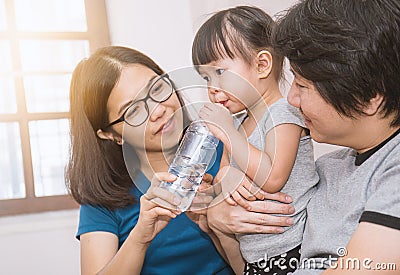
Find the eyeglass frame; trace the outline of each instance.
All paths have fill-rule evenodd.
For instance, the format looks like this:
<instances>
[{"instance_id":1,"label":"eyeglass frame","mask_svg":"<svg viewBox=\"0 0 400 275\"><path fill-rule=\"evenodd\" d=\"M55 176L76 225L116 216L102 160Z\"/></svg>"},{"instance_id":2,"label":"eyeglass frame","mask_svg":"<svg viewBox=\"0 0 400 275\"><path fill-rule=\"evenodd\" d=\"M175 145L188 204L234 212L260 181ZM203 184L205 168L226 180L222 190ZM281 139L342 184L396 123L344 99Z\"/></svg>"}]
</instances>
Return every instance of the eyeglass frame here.
<instances>
[{"instance_id":1,"label":"eyeglass frame","mask_svg":"<svg viewBox=\"0 0 400 275\"><path fill-rule=\"evenodd\" d=\"M149 109L147 102L148 98L157 103L162 103L168 100L172 95L174 91L175 90L172 82L170 79L168 74L164 74L159 76L158 77L151 85L148 89L146 97L143 98L135 101L130 104L119 118L110 123L104 128L102 129L106 129L112 126L121 122L125 122L129 125L133 127L138 127L144 123L145 123L148 118L150 114ZM142 101L144 101L147 114L146 118L140 124L134 125L133 125L126 120L125 116L129 109L134 105ZM170 94L164 99L160 101L156 100L155 99L151 97L150 92L154 85L161 80L162 80L166 82L170 85L170 90L171 88Z\"/></svg>"}]
</instances>

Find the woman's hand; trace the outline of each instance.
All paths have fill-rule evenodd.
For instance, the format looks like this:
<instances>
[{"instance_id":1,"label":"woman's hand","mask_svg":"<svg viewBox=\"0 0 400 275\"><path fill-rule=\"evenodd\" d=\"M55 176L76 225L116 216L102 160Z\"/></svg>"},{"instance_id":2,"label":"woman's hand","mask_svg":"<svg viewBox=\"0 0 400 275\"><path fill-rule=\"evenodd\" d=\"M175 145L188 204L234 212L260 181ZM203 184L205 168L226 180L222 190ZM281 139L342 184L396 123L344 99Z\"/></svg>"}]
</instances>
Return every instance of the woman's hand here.
<instances>
[{"instance_id":1,"label":"woman's hand","mask_svg":"<svg viewBox=\"0 0 400 275\"><path fill-rule=\"evenodd\" d=\"M160 231L165 228L171 219L174 218L181 213L177 207L181 201L175 195L164 189L159 187L160 181L165 181L172 182L176 180L176 176L165 172L163 173L157 173L153 179L151 185L146 194L143 195L140 199L140 205L141 203L139 218L137 224L133 230L138 237L137 239L143 244L149 244Z\"/></svg>"},{"instance_id":2,"label":"woman's hand","mask_svg":"<svg viewBox=\"0 0 400 275\"><path fill-rule=\"evenodd\" d=\"M208 207L214 198L215 197L214 190L212 183L213 177L209 174L204 174L202 182L197 191L192 203L190 207L186 213L187 216L201 228L201 230L207 233L212 233L208 226L207 215L206 217Z\"/></svg>"}]
</instances>

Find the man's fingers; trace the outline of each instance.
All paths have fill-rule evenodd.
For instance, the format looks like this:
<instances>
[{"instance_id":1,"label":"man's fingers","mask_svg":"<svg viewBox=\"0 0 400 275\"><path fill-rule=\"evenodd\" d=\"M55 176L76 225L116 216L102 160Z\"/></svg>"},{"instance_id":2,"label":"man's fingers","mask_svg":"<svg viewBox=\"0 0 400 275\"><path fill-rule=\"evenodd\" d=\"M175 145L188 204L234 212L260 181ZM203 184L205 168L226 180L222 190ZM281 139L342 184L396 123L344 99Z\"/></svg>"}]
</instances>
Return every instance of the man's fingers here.
<instances>
[{"instance_id":1,"label":"man's fingers","mask_svg":"<svg viewBox=\"0 0 400 275\"><path fill-rule=\"evenodd\" d=\"M273 214L284 214L288 215L293 214L295 210L294 207L288 204L283 204L275 202L269 201L254 201L250 202L247 202L250 204L251 208L252 211L260 213Z\"/></svg>"},{"instance_id":2,"label":"man's fingers","mask_svg":"<svg viewBox=\"0 0 400 275\"><path fill-rule=\"evenodd\" d=\"M235 200L233 200L230 196L226 196L228 197L225 197L225 200L229 205L233 206L237 206L237 202L236 204Z\"/></svg>"},{"instance_id":3,"label":"man's fingers","mask_svg":"<svg viewBox=\"0 0 400 275\"><path fill-rule=\"evenodd\" d=\"M292 219L287 217L271 215L252 212L250 212L244 217L243 218L244 222L260 225L269 226L289 226L293 224Z\"/></svg>"},{"instance_id":4,"label":"man's fingers","mask_svg":"<svg viewBox=\"0 0 400 275\"><path fill-rule=\"evenodd\" d=\"M256 197L247 190L244 186L240 186L237 190L243 198L244 198L249 201L253 201L256 200Z\"/></svg>"},{"instance_id":5,"label":"man's fingers","mask_svg":"<svg viewBox=\"0 0 400 275\"><path fill-rule=\"evenodd\" d=\"M251 182L246 178L243 185L248 191L258 199L260 200L264 200L265 198L263 193L265 192L263 191L262 191L261 187L258 186Z\"/></svg>"},{"instance_id":6,"label":"man's fingers","mask_svg":"<svg viewBox=\"0 0 400 275\"><path fill-rule=\"evenodd\" d=\"M280 192L279 192L272 194L268 193L264 191L262 191L260 192L264 195L265 199L278 201L284 203L289 203L293 202L293 199L288 195L284 193Z\"/></svg>"},{"instance_id":7,"label":"man's fingers","mask_svg":"<svg viewBox=\"0 0 400 275\"><path fill-rule=\"evenodd\" d=\"M251 208L247 201L244 199L243 198L237 191L236 191L231 194L233 195L231 195L235 202L244 208L248 210L252 209Z\"/></svg>"},{"instance_id":8,"label":"man's fingers","mask_svg":"<svg viewBox=\"0 0 400 275\"><path fill-rule=\"evenodd\" d=\"M272 234L283 233L285 229L279 226L260 225L256 225L249 223L245 223L240 227L241 228L234 233L251 234L255 233L262 234Z\"/></svg>"}]
</instances>

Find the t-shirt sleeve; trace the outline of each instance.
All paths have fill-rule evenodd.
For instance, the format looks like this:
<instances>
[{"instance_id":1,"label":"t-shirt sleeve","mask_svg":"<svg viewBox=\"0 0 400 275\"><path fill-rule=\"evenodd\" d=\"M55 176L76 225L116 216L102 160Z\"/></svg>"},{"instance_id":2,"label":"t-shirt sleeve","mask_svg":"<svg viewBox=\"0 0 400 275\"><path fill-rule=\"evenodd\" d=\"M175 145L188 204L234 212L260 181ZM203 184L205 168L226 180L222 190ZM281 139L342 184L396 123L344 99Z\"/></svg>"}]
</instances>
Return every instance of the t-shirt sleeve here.
<instances>
[{"instance_id":1,"label":"t-shirt sleeve","mask_svg":"<svg viewBox=\"0 0 400 275\"><path fill-rule=\"evenodd\" d=\"M400 230L400 164L396 163L382 174L379 178L379 182L375 182L375 185L372 191L372 194L369 198L366 203L365 209L360 219L360 222L368 222L381 225Z\"/></svg>"},{"instance_id":2,"label":"t-shirt sleeve","mask_svg":"<svg viewBox=\"0 0 400 275\"><path fill-rule=\"evenodd\" d=\"M102 207L97 207L89 205L81 205L80 210L78 231L75 237L79 240L81 235L85 233L99 231L112 233L118 236L118 222L114 212Z\"/></svg>"},{"instance_id":3,"label":"t-shirt sleeve","mask_svg":"<svg viewBox=\"0 0 400 275\"><path fill-rule=\"evenodd\" d=\"M296 108L288 103L286 99L282 99L273 104L269 109L269 113L270 119L267 119L265 125L265 132L267 132L273 128L282 124L294 124L304 128L305 126L304 121L298 108Z\"/></svg>"}]
</instances>

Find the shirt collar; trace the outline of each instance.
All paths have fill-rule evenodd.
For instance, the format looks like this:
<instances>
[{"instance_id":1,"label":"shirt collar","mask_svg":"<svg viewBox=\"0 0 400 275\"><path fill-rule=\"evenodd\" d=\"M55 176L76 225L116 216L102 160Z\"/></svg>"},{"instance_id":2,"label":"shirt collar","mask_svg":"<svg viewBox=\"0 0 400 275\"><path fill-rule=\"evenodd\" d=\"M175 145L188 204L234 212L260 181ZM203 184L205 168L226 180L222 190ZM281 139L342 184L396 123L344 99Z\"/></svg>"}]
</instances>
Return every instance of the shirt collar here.
<instances>
[{"instance_id":1,"label":"shirt collar","mask_svg":"<svg viewBox=\"0 0 400 275\"><path fill-rule=\"evenodd\" d=\"M380 149L387 143L400 133L400 127L397 131L388 138L382 142L378 145L361 154L357 154L355 158L355 164L356 166L360 166L362 164L370 157L376 152Z\"/></svg>"}]
</instances>

